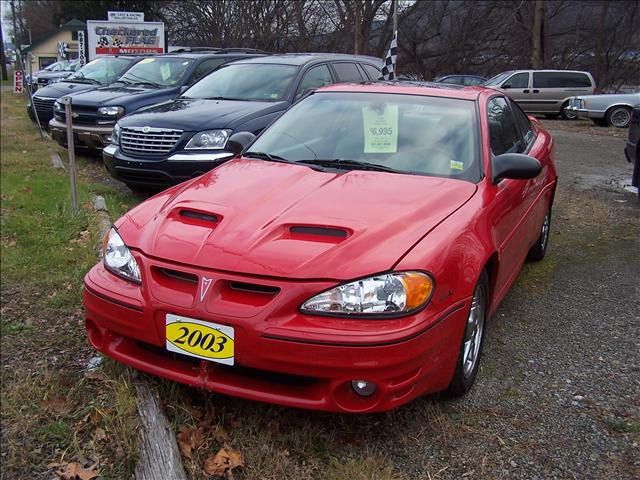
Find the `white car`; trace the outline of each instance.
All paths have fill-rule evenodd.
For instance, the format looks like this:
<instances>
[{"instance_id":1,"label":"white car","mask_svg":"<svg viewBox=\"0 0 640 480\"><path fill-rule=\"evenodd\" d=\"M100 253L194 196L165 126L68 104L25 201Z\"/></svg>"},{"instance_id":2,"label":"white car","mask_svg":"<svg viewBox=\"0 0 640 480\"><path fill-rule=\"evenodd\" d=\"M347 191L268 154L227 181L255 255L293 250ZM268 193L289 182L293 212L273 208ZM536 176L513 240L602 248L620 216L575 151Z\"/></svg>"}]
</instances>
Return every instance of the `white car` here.
<instances>
[{"instance_id":1,"label":"white car","mask_svg":"<svg viewBox=\"0 0 640 480\"><path fill-rule=\"evenodd\" d=\"M591 118L596 125L603 126L613 126L621 128L625 128L629 126L632 111L634 106L640 104L640 92L628 94L608 94L579 96L573 97L570 101L568 109L576 114L580 117L586 117Z\"/></svg>"}]
</instances>

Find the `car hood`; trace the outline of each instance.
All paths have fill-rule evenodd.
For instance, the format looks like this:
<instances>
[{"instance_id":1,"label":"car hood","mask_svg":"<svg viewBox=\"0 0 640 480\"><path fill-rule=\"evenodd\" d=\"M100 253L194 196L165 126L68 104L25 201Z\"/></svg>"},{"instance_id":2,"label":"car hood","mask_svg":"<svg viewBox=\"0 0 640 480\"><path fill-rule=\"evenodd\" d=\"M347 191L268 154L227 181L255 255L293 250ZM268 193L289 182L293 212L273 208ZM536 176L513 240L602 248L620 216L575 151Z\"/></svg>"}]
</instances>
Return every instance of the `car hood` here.
<instances>
[{"instance_id":1,"label":"car hood","mask_svg":"<svg viewBox=\"0 0 640 480\"><path fill-rule=\"evenodd\" d=\"M627 93L607 94L585 95L577 96L577 98L588 100L600 100L614 102L631 102L635 100L636 102L640 101L640 92L636 93Z\"/></svg>"},{"instance_id":2,"label":"car hood","mask_svg":"<svg viewBox=\"0 0 640 480\"><path fill-rule=\"evenodd\" d=\"M141 87L130 87L122 85L111 85L113 86L100 87L90 92L82 93L73 96L73 103L80 104L86 106L94 106L96 107L110 105L119 105L120 103L130 103L132 95L138 98L152 97L156 97L162 92L170 91L177 86L170 89L143 88Z\"/></svg>"},{"instance_id":3,"label":"car hood","mask_svg":"<svg viewBox=\"0 0 640 480\"><path fill-rule=\"evenodd\" d=\"M247 159L235 159L194 180L189 185L155 197L140 205L119 220L116 225L126 243L150 256L173 262L201 267L256 275L302 279L324 279L347 280L389 270L426 234L471 198L476 191L476 185L464 181L432 177L368 171L352 171L340 173L322 172L303 166Z\"/></svg>"},{"instance_id":4,"label":"car hood","mask_svg":"<svg viewBox=\"0 0 640 480\"><path fill-rule=\"evenodd\" d=\"M35 95L36 97L53 98L57 98L69 94L82 92L96 89L97 85L88 83L74 83L66 81L63 81L55 83L39 88Z\"/></svg>"},{"instance_id":5,"label":"car hood","mask_svg":"<svg viewBox=\"0 0 640 480\"><path fill-rule=\"evenodd\" d=\"M284 110L289 106L289 102L267 102L222 100L190 99L180 98L153 106L126 116L119 122L122 127L147 126L159 128L179 128L185 131L196 131L214 128L232 128L241 123L249 117L261 116Z\"/></svg>"},{"instance_id":6,"label":"car hood","mask_svg":"<svg viewBox=\"0 0 640 480\"><path fill-rule=\"evenodd\" d=\"M50 79L65 78L69 76L75 72L72 71L61 71L57 72L43 72L36 75L38 78L43 79Z\"/></svg>"}]
</instances>

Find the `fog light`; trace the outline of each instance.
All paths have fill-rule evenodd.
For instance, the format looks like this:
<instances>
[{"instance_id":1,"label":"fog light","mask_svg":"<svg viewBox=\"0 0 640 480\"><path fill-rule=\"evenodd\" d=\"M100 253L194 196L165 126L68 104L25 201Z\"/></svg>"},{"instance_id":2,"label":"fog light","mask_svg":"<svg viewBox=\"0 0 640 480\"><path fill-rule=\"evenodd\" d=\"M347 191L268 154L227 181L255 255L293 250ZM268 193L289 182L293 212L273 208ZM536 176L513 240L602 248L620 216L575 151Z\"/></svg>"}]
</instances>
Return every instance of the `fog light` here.
<instances>
[{"instance_id":1,"label":"fog light","mask_svg":"<svg viewBox=\"0 0 640 480\"><path fill-rule=\"evenodd\" d=\"M372 395L377 391L377 387L374 383L363 380L353 380L351 383L353 391L357 394L363 397L368 397Z\"/></svg>"}]
</instances>

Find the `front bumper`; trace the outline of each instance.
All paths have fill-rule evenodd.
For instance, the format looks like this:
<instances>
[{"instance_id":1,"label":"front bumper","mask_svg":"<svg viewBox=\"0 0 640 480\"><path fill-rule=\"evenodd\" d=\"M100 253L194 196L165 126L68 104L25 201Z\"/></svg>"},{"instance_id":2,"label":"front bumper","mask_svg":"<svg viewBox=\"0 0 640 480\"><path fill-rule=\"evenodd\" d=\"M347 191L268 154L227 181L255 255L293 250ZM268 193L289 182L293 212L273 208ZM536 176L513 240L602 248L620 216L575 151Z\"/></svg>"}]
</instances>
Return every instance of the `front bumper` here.
<instances>
[{"instance_id":1,"label":"front bumper","mask_svg":"<svg viewBox=\"0 0 640 480\"><path fill-rule=\"evenodd\" d=\"M201 175L225 162L233 158L234 154L226 151L207 153L187 153L183 151L158 158L141 158L131 157L125 154L115 145L107 145L103 151L103 161L110 174L115 178L128 184L155 187L167 187Z\"/></svg>"},{"instance_id":2,"label":"front bumper","mask_svg":"<svg viewBox=\"0 0 640 480\"><path fill-rule=\"evenodd\" d=\"M301 408L350 413L369 413L395 408L421 395L445 389L449 384L455 368L470 299L461 300L442 312L430 312L428 308L414 315L393 320L353 320L305 315L287 305L298 305L301 298L326 288L329 282L296 282L284 280L256 279L233 273L200 270L145 258L135 252L143 274L142 287L115 277L99 263L85 277L84 299L87 335L92 346L109 357L149 373L183 383L238 397ZM235 329L235 365L231 367L173 353L165 349L165 318L168 313L229 325ZM186 282L183 277L164 276L163 271L173 269L186 270L198 278L204 274L213 281L204 302L199 302L198 282ZM281 288L274 297L226 288L230 282L261 283ZM350 387L354 378L375 382L379 389L370 397L359 397Z\"/></svg>"},{"instance_id":3,"label":"front bumper","mask_svg":"<svg viewBox=\"0 0 640 480\"><path fill-rule=\"evenodd\" d=\"M92 150L99 150L109 144L111 133L113 129L113 125L100 127L88 125L72 125L74 144L75 148L84 148ZM61 146L67 147L67 135L66 124L59 121L54 118L49 122L50 134Z\"/></svg>"},{"instance_id":4,"label":"front bumper","mask_svg":"<svg viewBox=\"0 0 640 480\"><path fill-rule=\"evenodd\" d=\"M580 118L586 118L601 119L605 117L605 112L596 111L590 110L583 108L578 108L574 106L569 106L567 109L575 114Z\"/></svg>"}]
</instances>

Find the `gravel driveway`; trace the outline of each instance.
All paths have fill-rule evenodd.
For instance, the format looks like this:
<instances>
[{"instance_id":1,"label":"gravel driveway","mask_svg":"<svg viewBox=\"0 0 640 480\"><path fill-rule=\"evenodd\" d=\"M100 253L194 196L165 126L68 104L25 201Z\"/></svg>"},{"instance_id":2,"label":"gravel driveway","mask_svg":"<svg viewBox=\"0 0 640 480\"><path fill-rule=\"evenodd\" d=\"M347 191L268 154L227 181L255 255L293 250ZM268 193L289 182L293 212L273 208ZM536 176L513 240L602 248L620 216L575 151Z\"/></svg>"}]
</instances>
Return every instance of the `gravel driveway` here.
<instances>
[{"instance_id":1,"label":"gravel driveway","mask_svg":"<svg viewBox=\"0 0 640 480\"><path fill-rule=\"evenodd\" d=\"M371 418L354 422L349 426L366 439L360 448L386 453L397 470L410 478L634 479L640 478L640 223L640 207L635 194L623 189L622 184L629 183L632 167L623 157L624 139L589 135L553 129L560 180L555 202L551 241L545 261L526 265L488 328L481 374L469 395L460 401L443 401L433 397L417 401L400 410L383 415L371 424Z\"/></svg>"}]
</instances>

